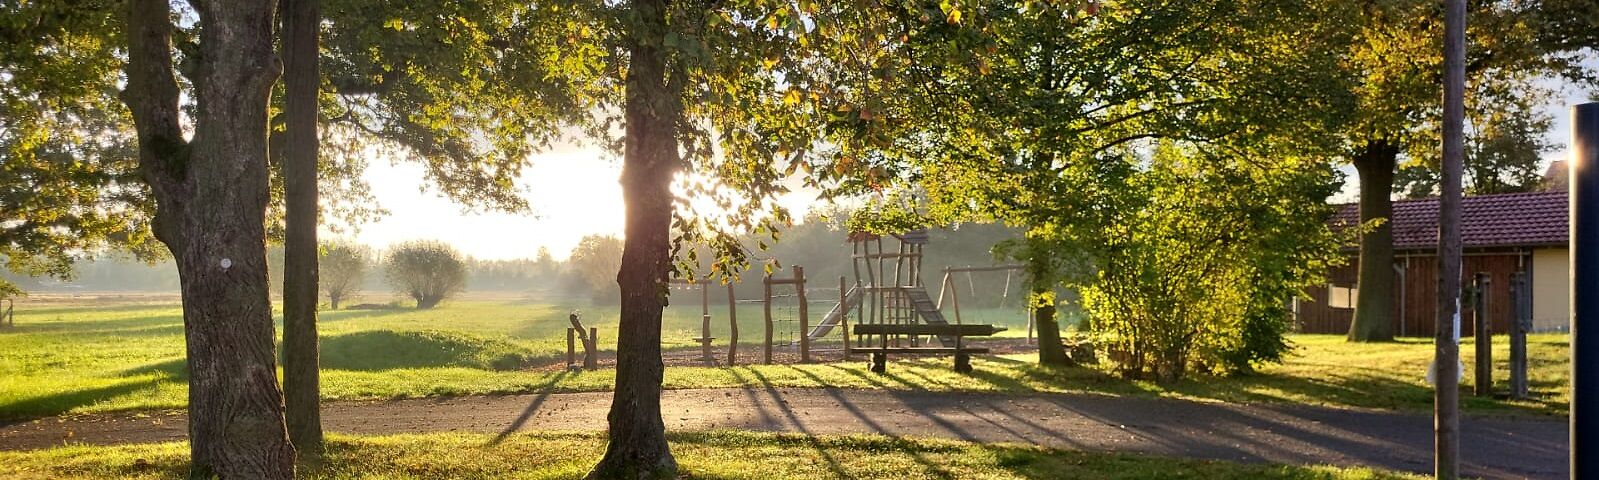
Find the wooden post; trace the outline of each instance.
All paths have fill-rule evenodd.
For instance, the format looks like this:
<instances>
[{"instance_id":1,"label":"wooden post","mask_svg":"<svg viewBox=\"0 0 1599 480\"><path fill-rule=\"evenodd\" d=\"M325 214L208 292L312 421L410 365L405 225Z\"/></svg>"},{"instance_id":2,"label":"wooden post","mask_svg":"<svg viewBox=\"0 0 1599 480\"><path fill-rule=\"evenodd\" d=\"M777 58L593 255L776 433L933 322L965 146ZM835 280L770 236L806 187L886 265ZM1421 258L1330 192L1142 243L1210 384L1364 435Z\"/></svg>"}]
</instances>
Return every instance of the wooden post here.
<instances>
[{"instance_id":1,"label":"wooden post","mask_svg":"<svg viewBox=\"0 0 1599 480\"><path fill-rule=\"evenodd\" d=\"M843 342L843 355L845 360L851 359L851 341L848 326L848 310L845 277L841 274L839 277L839 306L840 312L839 325Z\"/></svg>"},{"instance_id":2,"label":"wooden post","mask_svg":"<svg viewBox=\"0 0 1599 480\"><path fill-rule=\"evenodd\" d=\"M588 337L586 343L585 369L597 369L597 327L590 327Z\"/></svg>"},{"instance_id":3,"label":"wooden post","mask_svg":"<svg viewBox=\"0 0 1599 480\"><path fill-rule=\"evenodd\" d=\"M1510 394L1513 399L1523 400L1528 397L1526 334L1530 328L1530 315L1523 315L1530 305L1530 300L1527 296L1525 272L1517 272L1512 274L1510 286L1511 315L1510 330Z\"/></svg>"},{"instance_id":4,"label":"wooden post","mask_svg":"<svg viewBox=\"0 0 1599 480\"><path fill-rule=\"evenodd\" d=\"M800 363L806 363L810 361L809 351L810 343L808 313L808 305L806 295L804 269L796 264L793 268L797 301L798 301L800 356Z\"/></svg>"},{"instance_id":5,"label":"wooden post","mask_svg":"<svg viewBox=\"0 0 1599 480\"><path fill-rule=\"evenodd\" d=\"M1444 10L1443 53L1442 152L1438 214L1437 293L1435 350L1434 431L1434 476L1441 480L1452 480L1459 477L1459 343L1461 263L1463 254L1461 229L1462 177L1464 158L1464 110L1466 30L1466 0L1446 0ZM1571 454L1578 454L1575 441ZM1580 171L1580 167L1573 165L1572 172ZM1578 470L1573 467L1572 474L1577 476Z\"/></svg>"},{"instance_id":6,"label":"wooden post","mask_svg":"<svg viewBox=\"0 0 1599 480\"><path fill-rule=\"evenodd\" d=\"M567 327L567 369L576 368L575 345L576 329L572 327Z\"/></svg>"},{"instance_id":7,"label":"wooden post","mask_svg":"<svg viewBox=\"0 0 1599 480\"><path fill-rule=\"evenodd\" d=\"M738 343L738 322L736 316L737 305L734 286L730 280L727 285L728 301L729 308L730 334L727 361L727 366L733 366L736 364Z\"/></svg>"},{"instance_id":8,"label":"wooden post","mask_svg":"<svg viewBox=\"0 0 1599 480\"><path fill-rule=\"evenodd\" d=\"M763 350L763 364L772 364L773 325L771 306L772 296L771 277L768 275L763 278L763 299L765 332Z\"/></svg>"},{"instance_id":9,"label":"wooden post","mask_svg":"<svg viewBox=\"0 0 1599 480\"><path fill-rule=\"evenodd\" d=\"M1475 296L1474 294L1475 373L1474 392L1477 396L1486 397L1492 395L1492 344L1491 317L1489 313L1491 287L1489 274L1485 272L1477 272L1474 278Z\"/></svg>"},{"instance_id":10,"label":"wooden post","mask_svg":"<svg viewBox=\"0 0 1599 480\"><path fill-rule=\"evenodd\" d=\"M704 283L699 283L700 287L702 299L702 359L704 361L714 361L711 349L712 338L710 328L711 317L709 314L709 303L708 284Z\"/></svg>"}]
</instances>

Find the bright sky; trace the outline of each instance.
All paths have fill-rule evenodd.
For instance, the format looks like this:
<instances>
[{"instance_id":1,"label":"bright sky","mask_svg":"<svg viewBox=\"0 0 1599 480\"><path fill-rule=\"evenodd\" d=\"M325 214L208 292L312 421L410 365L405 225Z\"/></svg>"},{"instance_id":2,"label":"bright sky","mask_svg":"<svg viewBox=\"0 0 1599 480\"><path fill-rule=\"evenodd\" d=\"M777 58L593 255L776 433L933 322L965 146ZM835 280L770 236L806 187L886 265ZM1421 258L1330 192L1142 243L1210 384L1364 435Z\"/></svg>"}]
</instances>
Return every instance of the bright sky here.
<instances>
[{"instance_id":1,"label":"bright sky","mask_svg":"<svg viewBox=\"0 0 1599 480\"><path fill-rule=\"evenodd\" d=\"M431 188L419 188L426 184L421 166L406 161L393 166L387 159L372 159L364 177L371 186L373 197L391 213L379 221L361 225L355 240L380 249L397 242L420 239L442 240L474 258L491 260L535 257L540 247L547 247L556 259L565 259L583 236L594 234L622 235L624 210L619 181L621 160L594 146L564 145L534 157L531 166L523 171L519 185L533 212L529 215L477 212L467 212ZM796 219L803 218L817 194L790 184L796 190L778 199Z\"/></svg>"}]
</instances>

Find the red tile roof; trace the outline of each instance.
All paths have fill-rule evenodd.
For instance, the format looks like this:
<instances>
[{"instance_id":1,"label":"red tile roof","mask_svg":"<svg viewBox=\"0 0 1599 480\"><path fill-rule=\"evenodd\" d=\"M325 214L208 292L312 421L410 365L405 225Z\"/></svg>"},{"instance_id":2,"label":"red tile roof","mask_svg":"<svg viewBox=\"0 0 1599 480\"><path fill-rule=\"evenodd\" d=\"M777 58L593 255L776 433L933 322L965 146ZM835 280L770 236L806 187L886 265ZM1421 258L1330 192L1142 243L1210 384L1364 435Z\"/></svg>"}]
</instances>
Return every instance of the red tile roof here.
<instances>
[{"instance_id":1,"label":"red tile roof","mask_svg":"<svg viewBox=\"0 0 1599 480\"><path fill-rule=\"evenodd\" d=\"M1568 197L1565 191L1540 192L1469 196L1462 200L1462 239L1464 248L1504 247L1561 246L1568 244ZM1397 250L1437 248L1438 198L1394 201L1392 222L1394 245ZM1358 222L1358 204L1345 204L1333 219L1333 225L1348 225Z\"/></svg>"}]
</instances>

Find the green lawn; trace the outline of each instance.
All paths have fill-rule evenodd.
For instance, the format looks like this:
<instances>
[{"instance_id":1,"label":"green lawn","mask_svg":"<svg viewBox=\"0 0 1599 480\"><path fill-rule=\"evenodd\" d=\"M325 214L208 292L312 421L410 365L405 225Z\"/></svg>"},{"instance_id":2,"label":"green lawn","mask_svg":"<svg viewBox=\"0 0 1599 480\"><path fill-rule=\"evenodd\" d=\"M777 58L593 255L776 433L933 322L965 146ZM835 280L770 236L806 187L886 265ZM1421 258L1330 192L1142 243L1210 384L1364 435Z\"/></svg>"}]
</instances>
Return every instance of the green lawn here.
<instances>
[{"instance_id":1,"label":"green lawn","mask_svg":"<svg viewBox=\"0 0 1599 480\"><path fill-rule=\"evenodd\" d=\"M731 368L668 368L665 380L668 389L752 386L873 388L1018 392L1068 392L1171 397L1218 401L1288 403L1409 410L1430 409L1431 392L1422 379L1431 354L1431 341L1417 339L1388 344L1347 344L1338 336L1293 336L1299 350L1286 363L1243 378L1201 377L1169 384L1124 381L1092 368L1042 368L1027 355L978 358L973 376L951 373L947 359L916 359L894 363L886 376L867 373L863 361L833 364L754 366ZM614 380L613 372L551 373L518 369L525 365L546 364L564 356L567 306L512 300L453 301L433 310L351 310L323 313L323 395L330 399L371 399L522 392L609 390ZM186 397L182 356L182 326L178 308L173 304L61 305L20 304L15 330L0 331L0 418L24 418L58 414L183 407ZM1510 402L1462 396L1466 410L1563 415L1566 408L1567 338L1563 335L1536 335L1531 342L1533 402ZM696 348L689 339L699 334L698 304L669 308L662 337L669 348ZM585 308L586 323L599 327L602 347L615 342L615 309ZM761 333L759 305L746 305L738 312L746 350ZM1012 335L1023 334L1022 318L1016 312L992 311L970 314L981 322L984 315L1010 322ZM1508 356L1505 338L1498 338L1495 358L1502 378ZM724 310L713 309L720 338L726 338ZM1472 350L1468 341L1461 351L1469 363Z\"/></svg>"},{"instance_id":2,"label":"green lawn","mask_svg":"<svg viewBox=\"0 0 1599 480\"><path fill-rule=\"evenodd\" d=\"M722 431L670 434L676 459L685 478L720 479L764 479L780 472L783 478L979 479L1158 478L1211 479L1344 479L1421 478L1379 470L1246 464L1119 454L1073 452L1004 444L978 444L937 440L897 439L879 436L819 437ZM604 438L596 434L541 433L509 436L498 442L490 435L448 434L406 435L375 437L332 437L324 463L302 470L301 477L318 479L481 478L560 479L580 477L603 454ZM115 478L136 479L181 478L186 471L187 450L185 442L111 447L65 447L35 452L0 452L0 476L11 478Z\"/></svg>"}]
</instances>

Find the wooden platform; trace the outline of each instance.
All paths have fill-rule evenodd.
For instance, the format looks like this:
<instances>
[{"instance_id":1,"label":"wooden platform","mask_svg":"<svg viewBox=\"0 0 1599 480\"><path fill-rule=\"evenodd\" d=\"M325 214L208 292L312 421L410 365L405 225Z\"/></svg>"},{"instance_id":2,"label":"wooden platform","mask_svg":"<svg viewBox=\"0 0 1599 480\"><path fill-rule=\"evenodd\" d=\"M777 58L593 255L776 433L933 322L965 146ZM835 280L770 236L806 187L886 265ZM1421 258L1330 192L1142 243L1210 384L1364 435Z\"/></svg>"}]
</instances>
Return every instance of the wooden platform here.
<instances>
[{"instance_id":1,"label":"wooden platform","mask_svg":"<svg viewBox=\"0 0 1599 480\"><path fill-rule=\"evenodd\" d=\"M851 350L864 353L905 354L928 354L932 355L943 354L959 354L963 353L968 354L984 354L989 353L989 349L985 347L964 347L960 348L950 347L858 347Z\"/></svg>"},{"instance_id":2,"label":"wooden platform","mask_svg":"<svg viewBox=\"0 0 1599 480\"><path fill-rule=\"evenodd\" d=\"M1003 327L986 324L858 324L851 326L851 333L862 335L927 335L950 336L990 336L1007 329Z\"/></svg>"}]
</instances>

